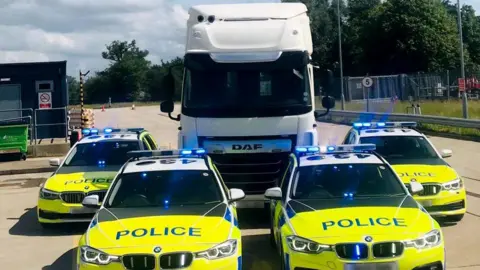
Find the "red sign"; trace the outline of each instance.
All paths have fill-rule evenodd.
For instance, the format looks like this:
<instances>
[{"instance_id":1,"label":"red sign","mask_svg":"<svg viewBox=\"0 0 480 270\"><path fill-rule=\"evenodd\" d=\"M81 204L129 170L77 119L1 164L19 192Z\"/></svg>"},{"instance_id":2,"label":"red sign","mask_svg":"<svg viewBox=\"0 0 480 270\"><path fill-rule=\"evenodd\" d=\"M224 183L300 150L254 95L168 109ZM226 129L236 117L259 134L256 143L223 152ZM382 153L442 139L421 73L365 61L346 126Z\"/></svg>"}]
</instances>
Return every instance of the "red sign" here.
<instances>
[{"instance_id":1,"label":"red sign","mask_svg":"<svg viewBox=\"0 0 480 270\"><path fill-rule=\"evenodd\" d=\"M461 78L458 79L459 91L461 91L461 92L465 91L465 79Z\"/></svg>"},{"instance_id":2,"label":"red sign","mask_svg":"<svg viewBox=\"0 0 480 270\"><path fill-rule=\"evenodd\" d=\"M52 107L51 96L51 92L40 92L42 93L38 93L39 107L39 109L51 109Z\"/></svg>"}]
</instances>

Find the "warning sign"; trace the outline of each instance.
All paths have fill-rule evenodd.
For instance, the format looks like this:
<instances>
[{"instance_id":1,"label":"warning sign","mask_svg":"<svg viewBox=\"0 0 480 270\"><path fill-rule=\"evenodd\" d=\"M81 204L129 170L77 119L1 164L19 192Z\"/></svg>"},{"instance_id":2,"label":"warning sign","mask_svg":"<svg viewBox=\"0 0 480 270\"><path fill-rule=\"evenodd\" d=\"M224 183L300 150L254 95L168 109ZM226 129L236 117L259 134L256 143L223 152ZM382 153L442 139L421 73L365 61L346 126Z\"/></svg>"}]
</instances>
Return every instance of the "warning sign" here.
<instances>
[{"instance_id":1,"label":"warning sign","mask_svg":"<svg viewBox=\"0 0 480 270\"><path fill-rule=\"evenodd\" d=\"M51 92L40 92L39 94L38 92L39 102L39 109L51 109L52 107L51 96Z\"/></svg>"}]
</instances>

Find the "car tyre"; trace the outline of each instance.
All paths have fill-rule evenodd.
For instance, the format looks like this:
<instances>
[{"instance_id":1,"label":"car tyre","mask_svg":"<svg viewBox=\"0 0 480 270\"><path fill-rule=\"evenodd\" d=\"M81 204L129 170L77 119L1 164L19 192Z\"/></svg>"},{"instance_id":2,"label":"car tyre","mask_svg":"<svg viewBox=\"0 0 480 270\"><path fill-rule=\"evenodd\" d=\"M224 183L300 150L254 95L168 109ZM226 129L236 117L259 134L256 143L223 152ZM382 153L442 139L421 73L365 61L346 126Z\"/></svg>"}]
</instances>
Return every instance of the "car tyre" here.
<instances>
[{"instance_id":1,"label":"car tyre","mask_svg":"<svg viewBox=\"0 0 480 270\"><path fill-rule=\"evenodd\" d=\"M447 219L446 217L447 221L452 222L459 222L463 219L464 215L465 214L460 214L456 215L448 216Z\"/></svg>"}]
</instances>

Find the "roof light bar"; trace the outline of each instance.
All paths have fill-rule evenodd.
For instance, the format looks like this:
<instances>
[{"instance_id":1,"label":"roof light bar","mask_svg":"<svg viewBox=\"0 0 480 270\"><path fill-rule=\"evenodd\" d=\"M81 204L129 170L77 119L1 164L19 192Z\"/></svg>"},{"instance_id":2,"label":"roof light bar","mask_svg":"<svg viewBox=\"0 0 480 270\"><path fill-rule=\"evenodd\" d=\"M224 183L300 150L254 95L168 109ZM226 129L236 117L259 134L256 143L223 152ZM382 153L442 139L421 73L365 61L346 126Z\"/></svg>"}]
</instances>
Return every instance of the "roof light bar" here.
<instances>
[{"instance_id":1,"label":"roof light bar","mask_svg":"<svg viewBox=\"0 0 480 270\"><path fill-rule=\"evenodd\" d=\"M359 152L370 152L376 149L376 144L351 144L349 145L340 145L318 146L297 146L295 150L296 154L301 156L308 155L313 155L323 153L321 154L328 153L339 153L352 152L350 153Z\"/></svg>"},{"instance_id":2,"label":"roof light bar","mask_svg":"<svg viewBox=\"0 0 480 270\"><path fill-rule=\"evenodd\" d=\"M110 134L114 132L141 132L145 130L144 128L130 128L120 129L108 128L109 127L102 129L103 134ZM84 137L94 135L98 135L100 132L100 130L96 128L84 128L86 129L82 129L82 134Z\"/></svg>"},{"instance_id":3,"label":"roof light bar","mask_svg":"<svg viewBox=\"0 0 480 270\"><path fill-rule=\"evenodd\" d=\"M154 157L203 157L206 153L205 149L199 148L195 148L197 149L186 149L164 150L145 150L131 151L127 153L128 158Z\"/></svg>"},{"instance_id":4,"label":"roof light bar","mask_svg":"<svg viewBox=\"0 0 480 270\"><path fill-rule=\"evenodd\" d=\"M355 122L357 123L353 123L353 127L357 129L367 128L371 129L380 128L413 128L417 127L417 123L415 122Z\"/></svg>"}]
</instances>

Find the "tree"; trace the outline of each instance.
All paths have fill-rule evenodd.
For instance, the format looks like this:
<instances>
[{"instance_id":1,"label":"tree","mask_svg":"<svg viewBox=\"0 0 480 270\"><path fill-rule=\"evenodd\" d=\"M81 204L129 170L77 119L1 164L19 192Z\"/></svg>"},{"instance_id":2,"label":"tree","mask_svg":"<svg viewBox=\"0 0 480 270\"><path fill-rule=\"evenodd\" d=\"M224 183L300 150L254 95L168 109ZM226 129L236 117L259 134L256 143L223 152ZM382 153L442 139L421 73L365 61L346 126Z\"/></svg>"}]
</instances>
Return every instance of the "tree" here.
<instances>
[{"instance_id":1,"label":"tree","mask_svg":"<svg viewBox=\"0 0 480 270\"><path fill-rule=\"evenodd\" d=\"M128 43L127 41L123 41L115 40L110 44L106 46L107 51L102 52L102 58L115 62L121 62L124 58L128 56L136 58L146 58L149 54L149 50L141 50L137 47L135 39Z\"/></svg>"}]
</instances>

